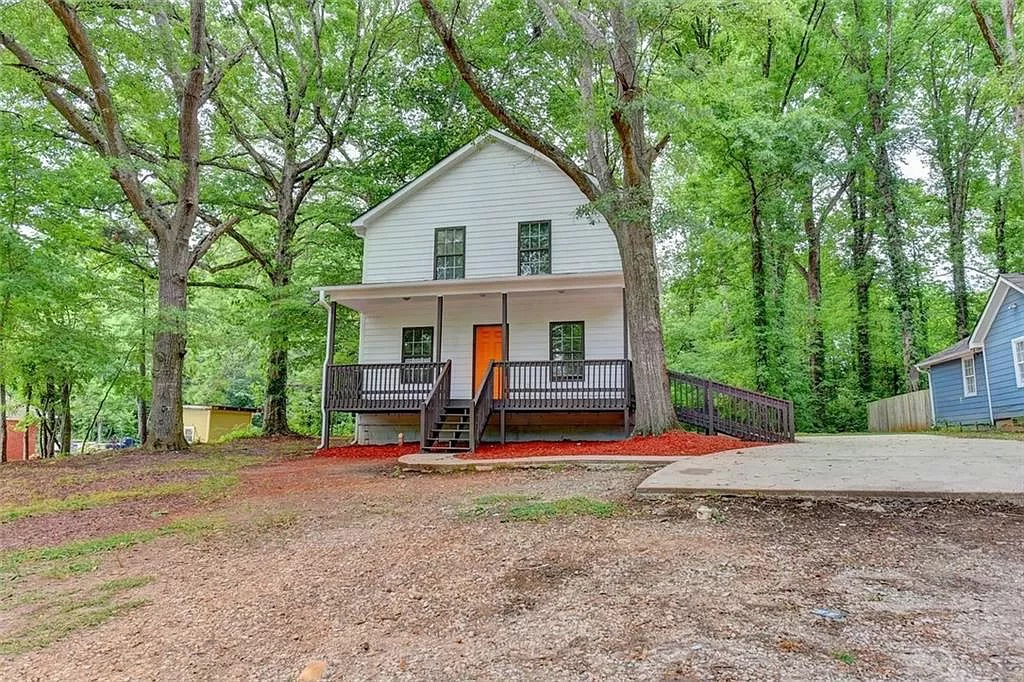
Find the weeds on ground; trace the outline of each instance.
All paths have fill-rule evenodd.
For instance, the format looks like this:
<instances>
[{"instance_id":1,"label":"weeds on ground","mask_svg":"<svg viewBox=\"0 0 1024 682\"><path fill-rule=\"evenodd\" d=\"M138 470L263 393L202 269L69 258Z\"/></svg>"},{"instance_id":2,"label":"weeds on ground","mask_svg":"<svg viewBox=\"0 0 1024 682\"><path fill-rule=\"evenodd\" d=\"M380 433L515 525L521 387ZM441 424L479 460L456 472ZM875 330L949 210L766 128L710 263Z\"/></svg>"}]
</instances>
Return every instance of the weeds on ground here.
<instances>
[{"instance_id":1,"label":"weeds on ground","mask_svg":"<svg viewBox=\"0 0 1024 682\"><path fill-rule=\"evenodd\" d=\"M477 517L487 515L498 516L502 522L519 521L537 521L569 516L589 516L599 518L607 518L621 512L620 504L579 496L544 501L536 496L509 494L494 494L477 498L464 515L470 517Z\"/></svg>"},{"instance_id":2,"label":"weeds on ground","mask_svg":"<svg viewBox=\"0 0 1024 682\"><path fill-rule=\"evenodd\" d=\"M204 500L208 501L222 497L239 483L237 474L218 474L195 481L166 483L119 490L112 490L75 494L60 498L44 498L17 505L0 506L0 524L24 518L49 514L78 511L110 506L121 502L194 493Z\"/></svg>"},{"instance_id":3,"label":"weeds on ground","mask_svg":"<svg viewBox=\"0 0 1024 682\"><path fill-rule=\"evenodd\" d=\"M159 472L200 471L214 473L233 473L242 468L262 464L268 461L271 457L265 456L226 454L211 454L196 458L187 458L164 462L149 468L150 471Z\"/></svg>"},{"instance_id":4,"label":"weeds on ground","mask_svg":"<svg viewBox=\"0 0 1024 682\"><path fill-rule=\"evenodd\" d=\"M850 665L854 665L856 661L856 657L851 653L843 651L837 651L832 654L835 659L845 664Z\"/></svg>"},{"instance_id":5,"label":"weeds on ground","mask_svg":"<svg viewBox=\"0 0 1024 682\"><path fill-rule=\"evenodd\" d=\"M36 592L31 600L32 610L16 620L26 626L0 639L0 655L12 655L42 648L81 629L96 626L148 602L142 599L123 599L124 593L152 582L152 576L135 576L108 581L91 589L57 592L41 597Z\"/></svg>"},{"instance_id":6,"label":"weeds on ground","mask_svg":"<svg viewBox=\"0 0 1024 682\"><path fill-rule=\"evenodd\" d=\"M40 572L53 577L64 577L94 570L98 565L97 555L148 542L164 536L180 534L200 534L223 528L223 520L199 517L181 520L156 529L124 532L98 538L76 541L52 547L18 550L0 553L0 578L5 574L19 575L25 570L38 568Z\"/></svg>"}]
</instances>

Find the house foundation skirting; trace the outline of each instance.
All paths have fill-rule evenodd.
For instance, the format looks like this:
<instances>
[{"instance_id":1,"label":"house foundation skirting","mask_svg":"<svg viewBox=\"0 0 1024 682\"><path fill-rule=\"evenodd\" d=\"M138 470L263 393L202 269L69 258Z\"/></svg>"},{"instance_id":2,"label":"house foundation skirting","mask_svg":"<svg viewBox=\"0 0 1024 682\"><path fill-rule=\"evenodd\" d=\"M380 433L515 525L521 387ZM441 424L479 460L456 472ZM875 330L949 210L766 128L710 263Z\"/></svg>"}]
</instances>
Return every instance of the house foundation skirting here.
<instances>
[{"instance_id":1,"label":"house foundation skirting","mask_svg":"<svg viewBox=\"0 0 1024 682\"><path fill-rule=\"evenodd\" d=\"M619 412L550 412L544 413L506 412L506 441L510 442L534 440L620 440L623 436L623 414ZM416 442L419 438L419 417L415 414L358 414L356 420L356 439L361 444L388 444L397 442L401 433L406 443ZM496 411L491 418L483 437L483 442L496 442L500 440L499 415Z\"/></svg>"}]
</instances>

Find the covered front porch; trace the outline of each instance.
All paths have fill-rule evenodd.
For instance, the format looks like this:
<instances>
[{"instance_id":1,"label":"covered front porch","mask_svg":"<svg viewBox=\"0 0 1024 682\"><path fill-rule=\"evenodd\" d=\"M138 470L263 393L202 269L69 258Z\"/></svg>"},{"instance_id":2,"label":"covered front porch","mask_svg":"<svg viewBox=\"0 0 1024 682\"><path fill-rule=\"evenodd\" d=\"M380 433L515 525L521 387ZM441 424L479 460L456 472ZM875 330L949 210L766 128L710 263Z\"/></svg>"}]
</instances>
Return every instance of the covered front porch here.
<instances>
[{"instance_id":1,"label":"covered front porch","mask_svg":"<svg viewBox=\"0 0 1024 682\"><path fill-rule=\"evenodd\" d=\"M619 433L628 433L633 399L621 274L617 273L592 273L581 275L519 277L502 280L460 280L321 288L321 299L328 307L328 336L323 378L323 445L327 443L333 413L350 412L369 424L390 421L408 426L415 415L422 447L431 448L438 441L471 451L490 423L504 443L508 413L621 413ZM334 332L339 304L360 313L360 352L357 364L334 363Z\"/></svg>"}]
</instances>

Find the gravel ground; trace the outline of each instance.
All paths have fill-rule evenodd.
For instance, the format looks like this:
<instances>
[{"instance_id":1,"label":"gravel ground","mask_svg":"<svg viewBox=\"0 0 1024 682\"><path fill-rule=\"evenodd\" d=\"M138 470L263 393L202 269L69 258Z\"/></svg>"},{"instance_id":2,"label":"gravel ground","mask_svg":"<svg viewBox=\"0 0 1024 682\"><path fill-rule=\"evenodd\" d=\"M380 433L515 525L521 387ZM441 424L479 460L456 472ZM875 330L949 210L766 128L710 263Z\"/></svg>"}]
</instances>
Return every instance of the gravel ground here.
<instances>
[{"instance_id":1,"label":"gravel ground","mask_svg":"<svg viewBox=\"0 0 1024 682\"><path fill-rule=\"evenodd\" d=\"M309 662L324 660L328 680L399 679L579 680L584 679L702 680L707 679L1024 679L1024 509L992 503L860 501L854 503L711 499L667 503L631 501L632 490L648 472L627 468L499 471L448 475L400 475L392 462L301 459L243 470L243 486L217 510L229 521L226 529L199 537L167 537L107 555L98 570L80 580L98 582L142 574L154 579L134 592L149 602L97 627L80 629L45 648L0 659L0 678L7 680L293 680ZM467 513L481 495L534 495L549 499L580 495L620 502L622 510L611 518L575 517L536 522L505 522L495 513ZM843 610L846 619L834 623L810 613L819 606ZM695 517L699 504L714 508L711 521ZM27 577L26 586L39 587L44 579Z\"/></svg>"}]
</instances>

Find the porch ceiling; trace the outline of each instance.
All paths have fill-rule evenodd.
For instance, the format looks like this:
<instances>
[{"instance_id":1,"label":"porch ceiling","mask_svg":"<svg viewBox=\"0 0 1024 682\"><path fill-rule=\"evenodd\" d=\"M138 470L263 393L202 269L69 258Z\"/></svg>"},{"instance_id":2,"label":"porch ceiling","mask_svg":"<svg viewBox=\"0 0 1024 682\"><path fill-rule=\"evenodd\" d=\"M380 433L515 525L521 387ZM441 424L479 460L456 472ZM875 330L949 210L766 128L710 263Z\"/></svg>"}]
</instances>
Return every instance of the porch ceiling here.
<instances>
[{"instance_id":1,"label":"porch ceiling","mask_svg":"<svg viewBox=\"0 0 1024 682\"><path fill-rule=\"evenodd\" d=\"M475 278L455 280L440 280L317 287L313 289L319 294L321 303L337 302L352 310L361 311L374 302L399 299L434 299L438 296L459 296L509 293L531 293L557 291L575 291L608 288L622 288L624 284L621 271L553 275L518 276L497 278Z\"/></svg>"}]
</instances>

